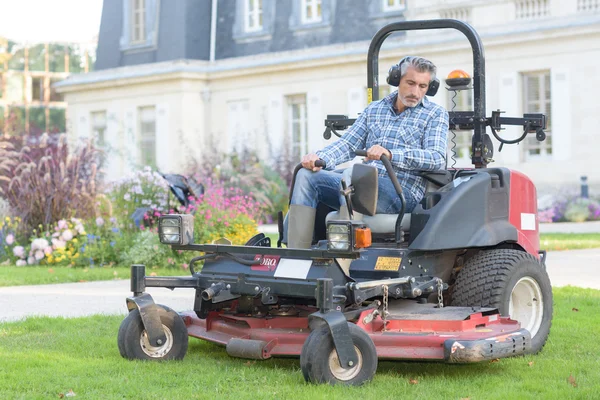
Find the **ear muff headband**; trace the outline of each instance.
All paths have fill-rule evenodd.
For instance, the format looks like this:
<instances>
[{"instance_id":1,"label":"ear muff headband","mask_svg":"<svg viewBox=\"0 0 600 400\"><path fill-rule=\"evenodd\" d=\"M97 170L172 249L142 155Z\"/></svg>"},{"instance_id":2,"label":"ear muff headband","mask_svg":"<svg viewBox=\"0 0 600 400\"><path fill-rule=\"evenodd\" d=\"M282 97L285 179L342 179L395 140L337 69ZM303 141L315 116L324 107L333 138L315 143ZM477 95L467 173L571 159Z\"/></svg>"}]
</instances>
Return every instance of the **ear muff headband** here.
<instances>
[{"instance_id":1,"label":"ear muff headband","mask_svg":"<svg viewBox=\"0 0 600 400\"><path fill-rule=\"evenodd\" d=\"M389 69L388 76L386 80L389 85L393 86L398 87L401 79L401 67L404 62L408 59L408 56L401 58L399 63L394 65ZM427 96L435 96L440 86L440 82L437 77L430 81L428 89L426 93Z\"/></svg>"}]
</instances>

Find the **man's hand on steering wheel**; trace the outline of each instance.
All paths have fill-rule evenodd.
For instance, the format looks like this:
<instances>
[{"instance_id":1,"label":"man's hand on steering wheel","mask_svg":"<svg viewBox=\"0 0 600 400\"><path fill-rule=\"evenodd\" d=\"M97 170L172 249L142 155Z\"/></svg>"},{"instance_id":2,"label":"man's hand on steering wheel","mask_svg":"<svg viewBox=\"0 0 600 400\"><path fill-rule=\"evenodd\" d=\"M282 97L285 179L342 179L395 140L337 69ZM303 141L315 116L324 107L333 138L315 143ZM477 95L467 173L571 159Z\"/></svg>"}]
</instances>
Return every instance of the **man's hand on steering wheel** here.
<instances>
[{"instance_id":1,"label":"man's hand on steering wheel","mask_svg":"<svg viewBox=\"0 0 600 400\"><path fill-rule=\"evenodd\" d=\"M374 145L368 149L367 150L367 156L366 158L370 160L380 160L381 156L383 155L387 156L387 157L390 161L392 156L390 151L379 145Z\"/></svg>"},{"instance_id":2,"label":"man's hand on steering wheel","mask_svg":"<svg viewBox=\"0 0 600 400\"><path fill-rule=\"evenodd\" d=\"M309 153L311 154L304 155L302 158L301 163L304 168L311 170L315 173L323 168L315 166L315 161L319 160L321 158L314 153Z\"/></svg>"}]
</instances>

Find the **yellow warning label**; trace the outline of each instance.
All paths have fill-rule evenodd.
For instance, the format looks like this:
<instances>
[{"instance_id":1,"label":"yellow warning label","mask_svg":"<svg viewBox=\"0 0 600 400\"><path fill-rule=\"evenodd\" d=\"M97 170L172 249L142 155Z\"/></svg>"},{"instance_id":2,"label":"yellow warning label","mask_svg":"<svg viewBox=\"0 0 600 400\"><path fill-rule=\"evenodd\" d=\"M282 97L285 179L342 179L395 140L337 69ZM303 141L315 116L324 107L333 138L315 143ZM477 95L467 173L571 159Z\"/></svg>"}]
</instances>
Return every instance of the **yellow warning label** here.
<instances>
[{"instance_id":1,"label":"yellow warning label","mask_svg":"<svg viewBox=\"0 0 600 400\"><path fill-rule=\"evenodd\" d=\"M372 95L372 88L367 88L367 102L369 105L372 101L373 96Z\"/></svg>"},{"instance_id":2,"label":"yellow warning label","mask_svg":"<svg viewBox=\"0 0 600 400\"><path fill-rule=\"evenodd\" d=\"M378 257L376 264L374 269L377 270L394 271L398 271L399 268L402 260L402 258L398 257Z\"/></svg>"}]
</instances>

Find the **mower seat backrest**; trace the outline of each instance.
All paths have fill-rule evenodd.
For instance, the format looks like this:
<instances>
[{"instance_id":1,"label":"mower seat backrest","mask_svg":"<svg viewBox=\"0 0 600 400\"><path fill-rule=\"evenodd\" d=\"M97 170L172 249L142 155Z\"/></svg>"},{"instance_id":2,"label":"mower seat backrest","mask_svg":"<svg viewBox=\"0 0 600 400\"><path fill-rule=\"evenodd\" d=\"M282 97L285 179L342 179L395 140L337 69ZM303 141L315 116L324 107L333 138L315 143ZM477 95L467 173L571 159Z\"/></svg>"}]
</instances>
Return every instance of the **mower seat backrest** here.
<instances>
[{"instance_id":1,"label":"mower seat backrest","mask_svg":"<svg viewBox=\"0 0 600 400\"><path fill-rule=\"evenodd\" d=\"M372 233L383 234L395 233L395 225L399 214L377 214L373 216L362 215L360 219L370 228ZM420 174L426 179L426 189L425 194L432 192L449 183L452 181L452 172L445 170L438 170L440 171L424 172ZM408 232L410 228L411 218L411 213L406 213L403 217L401 223L401 228L404 232ZM326 223L331 220L342 219L338 211L332 211L326 217Z\"/></svg>"}]
</instances>

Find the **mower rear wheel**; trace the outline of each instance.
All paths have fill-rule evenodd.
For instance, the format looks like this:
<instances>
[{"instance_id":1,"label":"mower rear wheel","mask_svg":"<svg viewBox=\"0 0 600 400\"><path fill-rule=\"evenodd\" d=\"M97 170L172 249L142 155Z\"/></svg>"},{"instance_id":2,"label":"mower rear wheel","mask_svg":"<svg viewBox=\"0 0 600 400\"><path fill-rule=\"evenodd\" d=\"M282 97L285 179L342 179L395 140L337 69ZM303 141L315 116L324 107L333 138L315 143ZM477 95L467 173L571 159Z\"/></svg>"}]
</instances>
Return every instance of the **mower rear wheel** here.
<instances>
[{"instance_id":1,"label":"mower rear wheel","mask_svg":"<svg viewBox=\"0 0 600 400\"><path fill-rule=\"evenodd\" d=\"M509 316L513 319L519 321L522 327L527 329L531 333L532 341L531 354L538 353L546 343L551 327L553 308L552 288L548 275L542 263L535 257L523 251L511 249L496 249L482 251L468 260L458 274L452 293L452 306L480 306L497 308L501 315Z\"/></svg>"},{"instance_id":2,"label":"mower rear wheel","mask_svg":"<svg viewBox=\"0 0 600 400\"><path fill-rule=\"evenodd\" d=\"M366 332L352 323L347 323L358 358L357 364L351 368L345 370L340 364L328 325L324 325L312 332L306 340L301 352L300 361L302 372L306 381L319 384L326 383L333 385L337 384L358 386L371 380L376 372L378 360L375 346Z\"/></svg>"},{"instance_id":3,"label":"mower rear wheel","mask_svg":"<svg viewBox=\"0 0 600 400\"><path fill-rule=\"evenodd\" d=\"M146 360L179 360L183 359L186 353L188 345L188 336L187 329L181 317L174 310L159 304L158 311L166 337L166 342L160 346L152 346L149 342L147 333L143 325L140 313L138 309L131 311L121 324L118 334L118 345L120 353L124 358Z\"/></svg>"}]
</instances>

